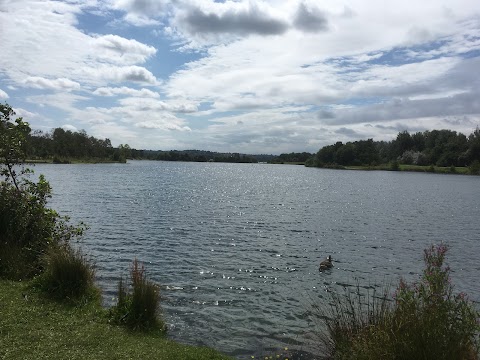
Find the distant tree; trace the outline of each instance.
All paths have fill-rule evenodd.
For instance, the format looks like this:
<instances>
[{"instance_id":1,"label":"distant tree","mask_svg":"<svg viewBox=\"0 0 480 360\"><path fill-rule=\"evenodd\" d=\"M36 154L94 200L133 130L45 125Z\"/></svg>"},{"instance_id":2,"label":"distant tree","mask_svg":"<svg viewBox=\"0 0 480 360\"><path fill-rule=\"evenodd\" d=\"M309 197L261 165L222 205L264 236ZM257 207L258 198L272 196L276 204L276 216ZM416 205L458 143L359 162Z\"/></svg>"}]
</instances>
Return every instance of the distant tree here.
<instances>
[{"instance_id":1,"label":"distant tree","mask_svg":"<svg viewBox=\"0 0 480 360\"><path fill-rule=\"evenodd\" d=\"M336 151L334 159L335 163L342 165L358 165L354 163L356 158L355 151L355 146L353 143L349 142L342 146Z\"/></svg>"},{"instance_id":2,"label":"distant tree","mask_svg":"<svg viewBox=\"0 0 480 360\"><path fill-rule=\"evenodd\" d=\"M394 141L395 156L399 157L406 151L414 149L413 148L414 142L411 136L408 131L404 131L399 133Z\"/></svg>"}]
</instances>

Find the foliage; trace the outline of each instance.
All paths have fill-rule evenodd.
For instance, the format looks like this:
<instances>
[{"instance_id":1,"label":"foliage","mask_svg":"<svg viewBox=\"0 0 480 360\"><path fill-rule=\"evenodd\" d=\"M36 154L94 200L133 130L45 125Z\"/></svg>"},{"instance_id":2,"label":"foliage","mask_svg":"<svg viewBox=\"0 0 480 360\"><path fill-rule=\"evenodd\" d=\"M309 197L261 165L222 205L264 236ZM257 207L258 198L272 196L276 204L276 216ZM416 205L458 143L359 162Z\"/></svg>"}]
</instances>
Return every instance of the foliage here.
<instances>
[{"instance_id":1,"label":"foliage","mask_svg":"<svg viewBox=\"0 0 480 360\"><path fill-rule=\"evenodd\" d=\"M81 160L98 161L114 160L113 157L119 150L113 148L109 139L98 139L89 135L83 130L76 132L60 128L56 128L49 132L36 131L28 136L27 154L29 159L35 160L40 159L53 159L53 163L69 163L71 159Z\"/></svg>"},{"instance_id":2,"label":"foliage","mask_svg":"<svg viewBox=\"0 0 480 360\"><path fill-rule=\"evenodd\" d=\"M23 167L27 149L27 140L30 130L29 125L20 118L13 120L14 112L11 107L5 104L0 106L0 154L1 158L0 171L3 178L0 182L0 277L14 279L28 278L41 273L44 267L41 260L49 248L68 243L71 238L81 235L84 230L83 226L75 227L68 224L68 219L60 216L57 212L47 207L47 201L51 194L51 187L41 174L37 182L29 181L28 176L32 171Z\"/></svg>"},{"instance_id":3,"label":"foliage","mask_svg":"<svg viewBox=\"0 0 480 360\"><path fill-rule=\"evenodd\" d=\"M88 360L107 359L111 360L134 359L193 360L217 360L230 358L209 348L184 345L171 340L159 333L153 332L139 336L120 327L108 324L105 310L98 303L91 303L87 306L77 307L54 302L44 296L33 287L30 281L14 282L0 280L0 359L5 360L42 360L77 359Z\"/></svg>"},{"instance_id":4,"label":"foliage","mask_svg":"<svg viewBox=\"0 0 480 360\"><path fill-rule=\"evenodd\" d=\"M433 359L438 360L477 359L480 342L480 313L468 299L464 293L454 294L449 275L451 270L444 263L447 246L442 245L429 247L424 253L425 268L421 281L409 285L402 279L396 290L393 302L387 300L386 292L380 298L373 296L365 301L358 288L356 294L347 293L344 298L333 293L330 311L323 310L322 314L326 324L326 332L322 334L321 339L331 359Z\"/></svg>"},{"instance_id":5,"label":"foliage","mask_svg":"<svg viewBox=\"0 0 480 360\"><path fill-rule=\"evenodd\" d=\"M284 163L304 163L308 160L314 156L315 155L307 152L297 153L293 152L291 153L283 153L271 160L270 162L279 164Z\"/></svg>"},{"instance_id":6,"label":"foliage","mask_svg":"<svg viewBox=\"0 0 480 360\"><path fill-rule=\"evenodd\" d=\"M88 261L85 256L79 249L75 250L71 246L63 245L64 246L53 247L49 249L44 259L45 263L45 272L39 277L37 281L40 285L42 290L48 294L51 298L64 301L65 300L78 304L89 302L91 300L100 300L100 293L94 284L95 272L93 267Z\"/></svg>"},{"instance_id":7,"label":"foliage","mask_svg":"<svg viewBox=\"0 0 480 360\"><path fill-rule=\"evenodd\" d=\"M469 169L469 173L473 175L480 175L480 161L476 160L470 165Z\"/></svg>"},{"instance_id":8,"label":"foliage","mask_svg":"<svg viewBox=\"0 0 480 360\"><path fill-rule=\"evenodd\" d=\"M131 329L136 330L147 330L156 329L165 330L165 326L160 316L159 307L160 294L158 285L148 280L146 276L145 268L135 259L130 270L130 286L126 285L122 278L120 279L118 287L118 297L117 304L110 311L110 315L113 322L125 325Z\"/></svg>"},{"instance_id":9,"label":"foliage","mask_svg":"<svg viewBox=\"0 0 480 360\"><path fill-rule=\"evenodd\" d=\"M394 160L390 163L389 168L389 170L394 171L399 171L400 169L400 167L398 161Z\"/></svg>"},{"instance_id":10,"label":"foliage","mask_svg":"<svg viewBox=\"0 0 480 360\"><path fill-rule=\"evenodd\" d=\"M415 133L411 135L408 131L399 132L395 140L388 142L383 141L375 142L371 139L345 143L338 142L333 145L329 145L320 149L315 156L314 165L320 167L329 167L333 165L354 166L374 166L381 163L387 164L397 160L400 164L411 165L435 165L441 167L463 167L480 160L480 129L478 128L468 136L451 130L435 130Z\"/></svg>"}]
</instances>

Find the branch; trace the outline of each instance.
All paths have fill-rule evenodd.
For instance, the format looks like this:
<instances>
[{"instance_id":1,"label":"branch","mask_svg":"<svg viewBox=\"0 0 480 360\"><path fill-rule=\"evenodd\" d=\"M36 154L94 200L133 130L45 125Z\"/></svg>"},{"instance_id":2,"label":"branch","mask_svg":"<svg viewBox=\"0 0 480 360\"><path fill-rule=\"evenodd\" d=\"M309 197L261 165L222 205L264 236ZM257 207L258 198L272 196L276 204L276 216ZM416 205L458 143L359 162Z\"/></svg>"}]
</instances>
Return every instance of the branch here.
<instances>
[{"instance_id":1,"label":"branch","mask_svg":"<svg viewBox=\"0 0 480 360\"><path fill-rule=\"evenodd\" d=\"M5 164L7 165L9 172L10 175L15 186L18 191L20 191L15 175L12 169L14 167L9 163Z\"/></svg>"}]
</instances>

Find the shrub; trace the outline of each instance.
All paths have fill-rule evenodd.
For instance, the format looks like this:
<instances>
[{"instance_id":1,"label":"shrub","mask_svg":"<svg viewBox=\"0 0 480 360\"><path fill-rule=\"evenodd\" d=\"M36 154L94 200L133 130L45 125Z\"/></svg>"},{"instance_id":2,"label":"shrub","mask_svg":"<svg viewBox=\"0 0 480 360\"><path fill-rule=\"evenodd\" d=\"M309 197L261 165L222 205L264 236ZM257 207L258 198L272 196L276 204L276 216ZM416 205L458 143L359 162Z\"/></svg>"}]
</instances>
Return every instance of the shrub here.
<instances>
[{"instance_id":1,"label":"shrub","mask_svg":"<svg viewBox=\"0 0 480 360\"><path fill-rule=\"evenodd\" d=\"M123 279L120 279L118 287L118 297L117 304L110 311L110 316L113 322L124 325L133 330L150 330L155 329L165 331L165 326L160 316L159 301L160 299L159 286L147 279L145 269L143 265L140 266L138 260L135 259L130 270L130 286L126 285Z\"/></svg>"},{"instance_id":2,"label":"shrub","mask_svg":"<svg viewBox=\"0 0 480 360\"><path fill-rule=\"evenodd\" d=\"M371 297L365 302L357 288L358 296L352 296L347 293L346 297L332 296L333 304L330 312L323 310L323 318L326 324L326 331L320 336L330 359L433 359L438 360L477 359L479 350L480 314L463 293L454 295L449 275L450 269L443 265L447 248L444 244L426 249L424 255L425 267L421 281L409 285L402 279L396 290L393 302L388 302L386 296L379 298Z\"/></svg>"},{"instance_id":3,"label":"shrub","mask_svg":"<svg viewBox=\"0 0 480 360\"><path fill-rule=\"evenodd\" d=\"M473 175L479 175L480 173L480 162L478 160L474 160L469 167L469 173Z\"/></svg>"},{"instance_id":4,"label":"shrub","mask_svg":"<svg viewBox=\"0 0 480 360\"><path fill-rule=\"evenodd\" d=\"M58 300L66 300L75 303L84 303L93 300L100 300L100 293L94 284L95 273L94 268L79 249L75 250L69 245L64 245L57 247L52 247L44 257L45 265L45 272L40 276L38 281L42 289L51 297Z\"/></svg>"},{"instance_id":5,"label":"shrub","mask_svg":"<svg viewBox=\"0 0 480 360\"><path fill-rule=\"evenodd\" d=\"M399 164L397 160L392 161L389 165L389 170L394 171L399 171L400 169L400 168Z\"/></svg>"},{"instance_id":6,"label":"shrub","mask_svg":"<svg viewBox=\"0 0 480 360\"><path fill-rule=\"evenodd\" d=\"M47 249L67 243L73 237L79 236L84 231L84 226L75 227L68 224L68 218L62 217L55 211L47 207L47 201L51 195L51 189L49 184L42 175L36 183L29 180L28 176L32 171L23 167L23 162L26 156L27 138L31 130L29 125L20 118L13 121L14 112L10 106L0 104L0 175L3 179L0 179L0 278L19 279L32 277L43 271L42 257L47 253Z\"/></svg>"}]
</instances>

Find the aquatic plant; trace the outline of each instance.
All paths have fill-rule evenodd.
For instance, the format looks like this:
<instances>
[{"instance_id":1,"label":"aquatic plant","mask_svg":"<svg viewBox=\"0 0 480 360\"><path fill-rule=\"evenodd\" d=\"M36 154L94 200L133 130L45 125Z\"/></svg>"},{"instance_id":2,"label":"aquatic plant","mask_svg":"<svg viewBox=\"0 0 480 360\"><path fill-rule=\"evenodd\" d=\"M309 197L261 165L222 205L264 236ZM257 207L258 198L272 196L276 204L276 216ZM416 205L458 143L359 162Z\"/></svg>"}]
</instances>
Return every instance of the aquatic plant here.
<instances>
[{"instance_id":1,"label":"aquatic plant","mask_svg":"<svg viewBox=\"0 0 480 360\"><path fill-rule=\"evenodd\" d=\"M110 317L114 323L125 325L134 330L145 330L158 329L162 331L166 329L163 321L161 317L159 305L160 297L159 286L147 279L144 266L139 264L138 260L135 259L130 270L130 284L126 284L122 277L118 285L117 303L110 311Z\"/></svg>"},{"instance_id":2,"label":"aquatic plant","mask_svg":"<svg viewBox=\"0 0 480 360\"><path fill-rule=\"evenodd\" d=\"M387 299L387 293L380 297L372 296L368 298L361 294L358 287L356 293L347 292L344 296L333 294L330 309L323 309L321 313L327 329L319 336L329 359L433 359L437 360L478 359L480 324L480 313L464 293L454 294L450 278L450 268L444 265L445 255L448 248L444 244L430 247L424 251L425 268L420 281L409 284L404 280L400 280L392 299Z\"/></svg>"}]
</instances>

